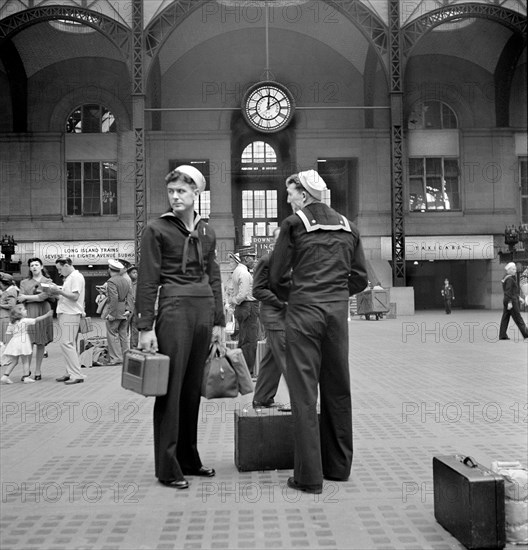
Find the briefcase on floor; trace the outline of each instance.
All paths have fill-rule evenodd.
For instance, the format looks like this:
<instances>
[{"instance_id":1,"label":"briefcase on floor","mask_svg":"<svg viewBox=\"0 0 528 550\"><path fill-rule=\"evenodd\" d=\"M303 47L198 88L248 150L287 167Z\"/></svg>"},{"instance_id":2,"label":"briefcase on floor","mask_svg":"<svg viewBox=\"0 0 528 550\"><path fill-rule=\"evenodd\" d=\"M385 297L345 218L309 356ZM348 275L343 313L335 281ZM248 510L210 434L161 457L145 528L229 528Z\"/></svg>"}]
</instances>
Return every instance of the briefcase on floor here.
<instances>
[{"instance_id":1,"label":"briefcase on floor","mask_svg":"<svg viewBox=\"0 0 528 550\"><path fill-rule=\"evenodd\" d=\"M278 469L292 469L294 464L293 420L291 413L281 412L276 408L241 411L235 410L234 416L235 422L235 465L239 471L256 471Z\"/></svg>"},{"instance_id":2,"label":"briefcase on floor","mask_svg":"<svg viewBox=\"0 0 528 550\"><path fill-rule=\"evenodd\" d=\"M504 478L476 462L470 457L454 455L452 456L438 456L433 458L434 513L436 520L465 546L469 549L499 549L505 546Z\"/></svg>"},{"instance_id":3,"label":"briefcase on floor","mask_svg":"<svg viewBox=\"0 0 528 550\"><path fill-rule=\"evenodd\" d=\"M169 357L165 355L156 353L149 353L136 349L132 349L124 353L122 377L122 387L145 396L162 396L167 394L169 373Z\"/></svg>"}]
</instances>

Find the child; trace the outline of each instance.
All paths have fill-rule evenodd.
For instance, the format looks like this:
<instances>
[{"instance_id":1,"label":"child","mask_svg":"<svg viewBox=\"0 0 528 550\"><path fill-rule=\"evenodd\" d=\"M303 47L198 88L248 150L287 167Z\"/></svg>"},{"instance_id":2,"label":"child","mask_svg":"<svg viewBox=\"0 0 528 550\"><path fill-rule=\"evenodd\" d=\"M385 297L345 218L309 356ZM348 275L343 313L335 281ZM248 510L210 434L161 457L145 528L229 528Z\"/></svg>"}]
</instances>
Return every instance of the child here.
<instances>
[{"instance_id":1,"label":"child","mask_svg":"<svg viewBox=\"0 0 528 550\"><path fill-rule=\"evenodd\" d=\"M95 300L97 307L96 313L102 316L102 312L106 303L108 299L107 294L107 285L105 282L104 284L96 287L96 289L99 293Z\"/></svg>"},{"instance_id":2,"label":"child","mask_svg":"<svg viewBox=\"0 0 528 550\"><path fill-rule=\"evenodd\" d=\"M22 382L27 383L31 383L36 381L30 377L29 367L33 347L28 332L27 327L36 323L53 314L51 309L44 315L34 318L27 318L27 311L24 305L20 304L13 307L10 311L10 322L7 328L6 334L12 334L11 339L4 348L3 361L6 368L4 375L0 379L0 383L5 384L11 384L12 382L9 377L10 374L20 359L22 363L23 371Z\"/></svg>"}]
</instances>

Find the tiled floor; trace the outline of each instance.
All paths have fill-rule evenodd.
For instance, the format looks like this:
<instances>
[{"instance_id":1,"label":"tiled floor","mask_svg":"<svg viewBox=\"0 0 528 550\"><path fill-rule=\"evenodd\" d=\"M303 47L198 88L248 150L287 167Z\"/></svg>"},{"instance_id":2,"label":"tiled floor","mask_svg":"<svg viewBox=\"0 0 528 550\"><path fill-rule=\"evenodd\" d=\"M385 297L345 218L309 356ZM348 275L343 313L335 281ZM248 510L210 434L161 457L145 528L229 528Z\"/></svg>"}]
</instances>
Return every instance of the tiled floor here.
<instances>
[{"instance_id":1,"label":"tiled floor","mask_svg":"<svg viewBox=\"0 0 528 550\"><path fill-rule=\"evenodd\" d=\"M50 344L41 382L30 385L20 384L19 372L11 377L18 383L0 388L2 417L0 469L2 481L1 550L176 549L190 548L247 549L274 548L431 549L464 548L434 519L431 462L434 455L467 454L489 467L492 460L527 460L527 389L528 345L522 342L516 329L510 328L511 341L497 341L499 311L455 311L450 317L438 311L393 320L367 321L354 316L350 322L350 359L354 404L355 455L352 476L347 483L325 482L323 495L300 494L285 487L290 471L238 472L234 465L234 411L250 406L251 394L234 399L203 401L199 432L200 450L204 464L216 467L217 477L205 481L192 477L190 491L173 491L156 483L153 474L151 413L154 399L141 397L120 388L120 367L86 369L87 379L83 385L66 386L53 380L63 372L58 345ZM285 387L281 385L278 396L285 402Z\"/></svg>"}]
</instances>

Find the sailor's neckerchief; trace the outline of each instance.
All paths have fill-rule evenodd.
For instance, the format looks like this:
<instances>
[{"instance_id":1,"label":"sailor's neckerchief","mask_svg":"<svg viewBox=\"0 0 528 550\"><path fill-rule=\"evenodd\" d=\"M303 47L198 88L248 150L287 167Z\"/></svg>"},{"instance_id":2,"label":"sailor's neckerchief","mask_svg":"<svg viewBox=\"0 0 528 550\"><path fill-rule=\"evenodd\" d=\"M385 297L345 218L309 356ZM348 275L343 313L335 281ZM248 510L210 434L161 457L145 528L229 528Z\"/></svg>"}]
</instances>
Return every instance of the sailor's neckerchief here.
<instances>
[{"instance_id":1,"label":"sailor's neckerchief","mask_svg":"<svg viewBox=\"0 0 528 550\"><path fill-rule=\"evenodd\" d=\"M186 269L188 257L188 248L191 241L195 243L200 267L203 274L204 268L202 245L198 237L198 231L196 227L202 219L198 213L194 212L193 225L193 229L189 231L189 230L183 221L171 210L161 215L161 217L173 217L179 222L178 225L186 234L186 238L184 244L181 267L182 273L186 273ZM204 235L205 233L205 227L204 229Z\"/></svg>"}]
</instances>

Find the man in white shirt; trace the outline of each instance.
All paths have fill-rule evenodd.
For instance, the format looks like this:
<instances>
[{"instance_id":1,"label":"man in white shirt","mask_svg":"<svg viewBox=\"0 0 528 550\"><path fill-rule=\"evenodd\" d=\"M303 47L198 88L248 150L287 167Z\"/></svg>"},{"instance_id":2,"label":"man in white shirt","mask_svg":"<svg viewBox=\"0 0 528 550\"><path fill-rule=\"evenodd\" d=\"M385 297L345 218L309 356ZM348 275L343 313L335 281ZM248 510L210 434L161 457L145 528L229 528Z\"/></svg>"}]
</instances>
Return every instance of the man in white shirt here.
<instances>
[{"instance_id":1,"label":"man in white shirt","mask_svg":"<svg viewBox=\"0 0 528 550\"><path fill-rule=\"evenodd\" d=\"M251 249L243 249L239 251L240 262L233 272L232 276L233 292L231 299L231 303L236 306L234 314L239 326L238 344L243 353L245 359L249 370L253 377L258 339L259 302L252 295L253 278L250 272L255 263L255 252Z\"/></svg>"},{"instance_id":2,"label":"man in white shirt","mask_svg":"<svg viewBox=\"0 0 528 550\"><path fill-rule=\"evenodd\" d=\"M85 280L83 275L73 267L71 258L61 257L55 261L58 272L64 279L62 287L51 285L51 292L58 295L57 311L60 332L59 337L60 347L66 362L66 375L55 379L59 382L63 382L68 385L84 382L85 375L81 374L81 366L76 344L76 340L79 329L80 319L85 313L84 307L85 299Z\"/></svg>"}]
</instances>

